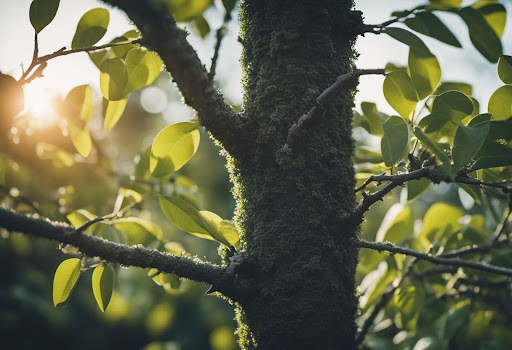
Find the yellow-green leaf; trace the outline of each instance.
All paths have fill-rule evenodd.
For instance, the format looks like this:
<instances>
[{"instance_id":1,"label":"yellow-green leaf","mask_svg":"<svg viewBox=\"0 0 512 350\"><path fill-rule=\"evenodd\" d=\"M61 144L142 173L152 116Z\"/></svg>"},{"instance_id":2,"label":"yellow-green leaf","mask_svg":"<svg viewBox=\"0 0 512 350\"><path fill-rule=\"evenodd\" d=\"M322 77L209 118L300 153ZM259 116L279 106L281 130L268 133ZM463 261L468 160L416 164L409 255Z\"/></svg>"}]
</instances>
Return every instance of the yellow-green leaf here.
<instances>
[{"instance_id":1,"label":"yellow-green leaf","mask_svg":"<svg viewBox=\"0 0 512 350\"><path fill-rule=\"evenodd\" d=\"M381 141L381 149L383 158L386 165L390 167L392 166L401 159L408 147L409 143L409 130L407 124L402 117L395 116L391 116L384 122L383 126L384 134Z\"/></svg>"},{"instance_id":2,"label":"yellow-green leaf","mask_svg":"<svg viewBox=\"0 0 512 350\"><path fill-rule=\"evenodd\" d=\"M116 101L124 99L127 95L125 91L128 79L127 67L122 59L118 57L108 59L104 60L100 67L100 89L104 98L110 101Z\"/></svg>"},{"instance_id":3,"label":"yellow-green leaf","mask_svg":"<svg viewBox=\"0 0 512 350\"><path fill-rule=\"evenodd\" d=\"M210 7L214 0L165 0L168 7L174 16L177 22L185 22L190 20L199 16Z\"/></svg>"},{"instance_id":4,"label":"yellow-green leaf","mask_svg":"<svg viewBox=\"0 0 512 350\"><path fill-rule=\"evenodd\" d=\"M114 281L115 278L113 269L109 266L102 263L95 268L92 277L92 288L95 299L102 312L104 312L107 308L111 299L113 291Z\"/></svg>"},{"instance_id":5,"label":"yellow-green leaf","mask_svg":"<svg viewBox=\"0 0 512 350\"><path fill-rule=\"evenodd\" d=\"M73 49L85 47L89 47L97 43L104 35L106 33L109 22L109 11L103 8L95 8L85 13L81 18L79 22L74 36L72 42L72 47Z\"/></svg>"},{"instance_id":6,"label":"yellow-green leaf","mask_svg":"<svg viewBox=\"0 0 512 350\"><path fill-rule=\"evenodd\" d=\"M67 129L73 144L80 155L84 157L88 157L91 151L92 147L92 141L90 135L88 126L86 124L84 127L80 128L69 122Z\"/></svg>"},{"instance_id":7,"label":"yellow-green leaf","mask_svg":"<svg viewBox=\"0 0 512 350\"><path fill-rule=\"evenodd\" d=\"M152 84L158 77L160 75L163 63L159 56L155 53L142 48L132 48L127 54L125 59L128 79L125 88L125 95L132 92Z\"/></svg>"},{"instance_id":8,"label":"yellow-green leaf","mask_svg":"<svg viewBox=\"0 0 512 350\"><path fill-rule=\"evenodd\" d=\"M130 245L137 244L146 245L152 243L156 239L162 238L162 232L161 228L157 225L153 223L137 217L130 217L118 219L113 222L113 226L127 235Z\"/></svg>"},{"instance_id":9,"label":"yellow-green leaf","mask_svg":"<svg viewBox=\"0 0 512 350\"><path fill-rule=\"evenodd\" d=\"M388 73L384 81L383 87L384 95L387 101L403 118L408 119L415 109L418 102L418 96L411 78L405 72L399 71Z\"/></svg>"},{"instance_id":10,"label":"yellow-green leaf","mask_svg":"<svg viewBox=\"0 0 512 350\"><path fill-rule=\"evenodd\" d=\"M494 119L501 120L505 120L512 116L512 85L506 85L499 88L494 92L489 101L488 106L488 111L493 114Z\"/></svg>"},{"instance_id":11,"label":"yellow-green leaf","mask_svg":"<svg viewBox=\"0 0 512 350\"><path fill-rule=\"evenodd\" d=\"M115 101L110 101L104 98L103 101L103 109L104 123L104 127L106 131L110 131L117 123L121 117L126 107L128 99L127 98Z\"/></svg>"},{"instance_id":12,"label":"yellow-green leaf","mask_svg":"<svg viewBox=\"0 0 512 350\"><path fill-rule=\"evenodd\" d=\"M180 122L168 126L158 133L154 141L151 149L150 166L150 171L153 177L161 177L169 174L179 169L187 163L196 152L199 146L200 134L197 128L199 123L193 122Z\"/></svg>"},{"instance_id":13,"label":"yellow-green leaf","mask_svg":"<svg viewBox=\"0 0 512 350\"><path fill-rule=\"evenodd\" d=\"M62 108L62 112L67 119L72 122L78 125L82 125L84 122L88 122L94 115L94 106L92 90L89 85L82 85L74 88L68 93L63 103Z\"/></svg>"},{"instance_id":14,"label":"yellow-green leaf","mask_svg":"<svg viewBox=\"0 0 512 350\"><path fill-rule=\"evenodd\" d=\"M62 262L57 269L54 276L53 289L53 299L54 307L58 305L65 302L69 297L80 275L80 259L76 258L71 258L73 259L68 259Z\"/></svg>"},{"instance_id":15,"label":"yellow-green leaf","mask_svg":"<svg viewBox=\"0 0 512 350\"><path fill-rule=\"evenodd\" d=\"M499 58L498 67L498 74L501 80L506 84L512 84L512 56L504 55L503 55Z\"/></svg>"},{"instance_id":16,"label":"yellow-green leaf","mask_svg":"<svg viewBox=\"0 0 512 350\"><path fill-rule=\"evenodd\" d=\"M418 52L414 49L410 49L408 63L409 72L417 92L420 100L428 96L434 92L439 84L441 79L441 69L438 61L436 57L429 53Z\"/></svg>"}]
</instances>

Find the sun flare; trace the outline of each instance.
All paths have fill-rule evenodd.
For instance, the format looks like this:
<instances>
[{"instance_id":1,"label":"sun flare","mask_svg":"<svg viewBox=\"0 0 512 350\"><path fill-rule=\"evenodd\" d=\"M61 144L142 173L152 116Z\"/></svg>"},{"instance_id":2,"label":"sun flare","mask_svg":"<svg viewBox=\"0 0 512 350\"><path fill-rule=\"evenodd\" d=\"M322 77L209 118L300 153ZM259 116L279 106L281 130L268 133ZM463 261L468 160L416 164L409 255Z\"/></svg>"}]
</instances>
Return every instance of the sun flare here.
<instances>
[{"instance_id":1,"label":"sun flare","mask_svg":"<svg viewBox=\"0 0 512 350\"><path fill-rule=\"evenodd\" d=\"M55 92L42 80L36 80L24 86L25 102L25 114L27 117L31 127L40 129L54 126L58 121L58 116L54 106Z\"/></svg>"}]
</instances>

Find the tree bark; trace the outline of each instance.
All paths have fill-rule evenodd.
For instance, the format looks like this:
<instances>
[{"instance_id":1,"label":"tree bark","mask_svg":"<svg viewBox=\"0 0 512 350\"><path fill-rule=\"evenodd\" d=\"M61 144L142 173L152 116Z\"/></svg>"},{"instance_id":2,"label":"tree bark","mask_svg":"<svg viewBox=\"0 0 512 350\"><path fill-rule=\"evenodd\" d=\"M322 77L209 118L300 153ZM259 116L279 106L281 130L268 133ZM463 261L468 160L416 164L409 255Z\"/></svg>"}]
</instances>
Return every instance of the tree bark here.
<instances>
[{"instance_id":1,"label":"tree bark","mask_svg":"<svg viewBox=\"0 0 512 350\"><path fill-rule=\"evenodd\" d=\"M240 298L237 310L242 349L355 349L355 315L357 308L354 280L357 261L357 230L342 227L343 219L355 206L351 127L354 87L343 90L317 109L310 121L294 131L293 144L286 144L289 128L314 105L317 97L342 74L353 70L354 39L361 20L359 12L352 12L352 0L247 0L241 4L241 41L243 45L244 93L244 111L251 121L254 142L243 155L228 159L237 202L236 221L241 229L245 263L237 271L239 278L252 286L251 293Z\"/></svg>"}]
</instances>

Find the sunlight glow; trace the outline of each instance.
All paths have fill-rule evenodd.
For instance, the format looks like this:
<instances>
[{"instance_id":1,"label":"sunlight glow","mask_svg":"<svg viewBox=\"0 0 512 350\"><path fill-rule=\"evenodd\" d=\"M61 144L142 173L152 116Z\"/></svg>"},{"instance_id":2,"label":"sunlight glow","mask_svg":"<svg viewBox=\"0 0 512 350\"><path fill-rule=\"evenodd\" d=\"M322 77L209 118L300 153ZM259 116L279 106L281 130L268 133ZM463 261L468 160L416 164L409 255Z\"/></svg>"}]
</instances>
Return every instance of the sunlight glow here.
<instances>
[{"instance_id":1,"label":"sunlight glow","mask_svg":"<svg viewBox=\"0 0 512 350\"><path fill-rule=\"evenodd\" d=\"M44 79L38 79L28 84L24 87L25 99L25 114L28 119L29 126L35 128L42 129L51 127L57 124L59 118L54 106L55 92L45 83Z\"/></svg>"}]
</instances>

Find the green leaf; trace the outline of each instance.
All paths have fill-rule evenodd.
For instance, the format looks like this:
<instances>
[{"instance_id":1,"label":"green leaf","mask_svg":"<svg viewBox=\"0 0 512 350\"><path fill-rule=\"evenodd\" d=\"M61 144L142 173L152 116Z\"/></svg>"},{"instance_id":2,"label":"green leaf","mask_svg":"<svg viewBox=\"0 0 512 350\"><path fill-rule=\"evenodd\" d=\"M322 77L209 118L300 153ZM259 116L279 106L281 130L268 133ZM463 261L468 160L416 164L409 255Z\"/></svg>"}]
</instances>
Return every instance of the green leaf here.
<instances>
[{"instance_id":1,"label":"green leaf","mask_svg":"<svg viewBox=\"0 0 512 350\"><path fill-rule=\"evenodd\" d=\"M91 60L95 65L99 70L101 66L101 65L105 59L106 59L110 56L109 51L105 49L100 50L88 52L88 54Z\"/></svg>"},{"instance_id":2,"label":"green leaf","mask_svg":"<svg viewBox=\"0 0 512 350\"><path fill-rule=\"evenodd\" d=\"M62 112L67 119L69 121L77 125L82 125L90 120L94 114L94 106L92 88L88 85L82 85L74 88L67 94L62 106Z\"/></svg>"},{"instance_id":3,"label":"green leaf","mask_svg":"<svg viewBox=\"0 0 512 350\"><path fill-rule=\"evenodd\" d=\"M505 155L485 156L480 158L470 167L470 171L475 171L475 170L492 168L497 167L512 166L512 154L503 154Z\"/></svg>"},{"instance_id":4,"label":"green leaf","mask_svg":"<svg viewBox=\"0 0 512 350\"><path fill-rule=\"evenodd\" d=\"M129 218L124 218L113 220L113 226L128 236L128 244L132 245L137 244L147 245L158 239L162 239L162 231L159 226L143 219L136 217L127 217Z\"/></svg>"},{"instance_id":5,"label":"green leaf","mask_svg":"<svg viewBox=\"0 0 512 350\"><path fill-rule=\"evenodd\" d=\"M128 80L128 73L127 68L124 62L121 58L116 57L104 60L100 67L100 88L104 98L110 101L116 101L124 99L126 96L125 90Z\"/></svg>"},{"instance_id":6,"label":"green leaf","mask_svg":"<svg viewBox=\"0 0 512 350\"><path fill-rule=\"evenodd\" d=\"M441 10L444 10L456 8L460 7L462 0L429 0L430 3L429 8Z\"/></svg>"},{"instance_id":7,"label":"green leaf","mask_svg":"<svg viewBox=\"0 0 512 350\"><path fill-rule=\"evenodd\" d=\"M134 48L135 48L135 44L128 44L124 45L114 46L111 49L113 54L117 57L124 59L129 51ZM111 42L113 43L126 42L134 40L140 38L140 33L136 30L132 30L127 32L121 36L113 39Z\"/></svg>"},{"instance_id":8,"label":"green leaf","mask_svg":"<svg viewBox=\"0 0 512 350\"><path fill-rule=\"evenodd\" d=\"M501 4L496 2L485 0L474 3L471 7L479 10L483 15L485 19L489 25L494 31L498 37L501 37L504 31L506 22L506 11L505 7Z\"/></svg>"},{"instance_id":9,"label":"green leaf","mask_svg":"<svg viewBox=\"0 0 512 350\"><path fill-rule=\"evenodd\" d=\"M54 276L53 287L53 299L54 307L58 305L65 302L69 297L80 275L80 259L76 258L72 258L64 261L59 265L56 271Z\"/></svg>"},{"instance_id":10,"label":"green leaf","mask_svg":"<svg viewBox=\"0 0 512 350\"><path fill-rule=\"evenodd\" d=\"M232 245L239 248L239 235L233 222L227 220L223 220L221 217L214 213L209 211L201 210L199 212L203 219L211 225L215 229L211 233L213 238L219 242L224 244L228 246Z\"/></svg>"},{"instance_id":11,"label":"green leaf","mask_svg":"<svg viewBox=\"0 0 512 350\"><path fill-rule=\"evenodd\" d=\"M445 203L434 203L427 211L423 219L423 226L420 235L427 238L430 242L442 238L443 235L453 233L460 229L463 226L459 223L459 219L465 214L462 210L455 206Z\"/></svg>"},{"instance_id":12,"label":"green leaf","mask_svg":"<svg viewBox=\"0 0 512 350\"><path fill-rule=\"evenodd\" d=\"M158 77L160 75L163 63L159 56L155 53L142 48L134 48L128 52L125 59L128 78L124 94L126 95L131 92L142 88L152 84Z\"/></svg>"},{"instance_id":13,"label":"green leaf","mask_svg":"<svg viewBox=\"0 0 512 350\"><path fill-rule=\"evenodd\" d=\"M410 77L406 73L399 71L388 73L384 81L383 88L384 95L388 103L405 119L409 119L409 117L414 111L418 102L418 97L413 83Z\"/></svg>"},{"instance_id":14,"label":"green leaf","mask_svg":"<svg viewBox=\"0 0 512 350\"><path fill-rule=\"evenodd\" d=\"M200 212L191 204L186 201L175 197L159 195L160 206L166 216L180 229L202 238L206 239L215 240L228 246L232 244L216 230L216 223L223 220L215 214L207 211Z\"/></svg>"},{"instance_id":15,"label":"green leaf","mask_svg":"<svg viewBox=\"0 0 512 350\"><path fill-rule=\"evenodd\" d=\"M174 16L177 22L185 22L190 20L199 16L210 7L214 0L164 0L170 10Z\"/></svg>"},{"instance_id":16,"label":"green leaf","mask_svg":"<svg viewBox=\"0 0 512 350\"><path fill-rule=\"evenodd\" d=\"M425 11L417 13L415 17L405 19L404 23L410 28L420 33L431 37L450 45L460 48L462 47L459 41L453 34L445 25L436 15L429 11Z\"/></svg>"},{"instance_id":17,"label":"green leaf","mask_svg":"<svg viewBox=\"0 0 512 350\"><path fill-rule=\"evenodd\" d=\"M10 129L12 121L17 114L25 108L24 99L24 92L22 86L11 76L0 73L0 104L1 108L0 113L0 129Z\"/></svg>"},{"instance_id":18,"label":"green leaf","mask_svg":"<svg viewBox=\"0 0 512 350\"><path fill-rule=\"evenodd\" d=\"M66 215L67 220L71 223L70 224L76 228L78 228L85 224L87 222L92 220L96 218L97 216L89 212L84 209L79 209ZM96 224L93 224L85 230L85 232L92 233Z\"/></svg>"},{"instance_id":19,"label":"green leaf","mask_svg":"<svg viewBox=\"0 0 512 350\"><path fill-rule=\"evenodd\" d=\"M489 25L481 12L471 7L466 7L459 10L458 13L466 23L468 27L471 41L475 47L485 58L491 62L496 63L499 57L502 53L502 46L499 38L491 26Z\"/></svg>"},{"instance_id":20,"label":"green leaf","mask_svg":"<svg viewBox=\"0 0 512 350\"><path fill-rule=\"evenodd\" d=\"M80 155L86 158L88 157L91 151L92 147L92 141L90 135L88 126L86 124L84 127L80 128L69 122L67 129L73 144Z\"/></svg>"},{"instance_id":21,"label":"green leaf","mask_svg":"<svg viewBox=\"0 0 512 350\"><path fill-rule=\"evenodd\" d=\"M437 89L434 94L439 95L445 92L452 90L458 91L463 93L469 96L472 95L473 91L472 87L470 84L461 82L442 82Z\"/></svg>"},{"instance_id":22,"label":"green leaf","mask_svg":"<svg viewBox=\"0 0 512 350\"><path fill-rule=\"evenodd\" d=\"M468 122L467 126L472 127L473 127L487 121L490 121L492 118L492 114L488 113L481 113L483 114L479 114L474 117Z\"/></svg>"},{"instance_id":23,"label":"green leaf","mask_svg":"<svg viewBox=\"0 0 512 350\"><path fill-rule=\"evenodd\" d=\"M208 23L204 17L202 16L198 16L200 17L195 18L192 23L192 28L194 28L201 37L201 38L205 38L210 32L210 27Z\"/></svg>"},{"instance_id":24,"label":"green leaf","mask_svg":"<svg viewBox=\"0 0 512 350\"><path fill-rule=\"evenodd\" d=\"M499 88L494 92L489 100L488 107L489 112L493 114L494 118L498 120L505 120L512 116L512 85L506 85Z\"/></svg>"},{"instance_id":25,"label":"green leaf","mask_svg":"<svg viewBox=\"0 0 512 350\"><path fill-rule=\"evenodd\" d=\"M398 244L408 237L412 237L414 234L414 221L411 208L402 204L398 203L392 206L387 212L376 235L376 241L381 242L387 241Z\"/></svg>"},{"instance_id":26,"label":"green leaf","mask_svg":"<svg viewBox=\"0 0 512 350\"><path fill-rule=\"evenodd\" d=\"M420 38L411 32L401 28L393 27L388 27L383 31L393 38L407 45L412 49L414 49L416 53L423 55L431 54L430 51Z\"/></svg>"},{"instance_id":27,"label":"green leaf","mask_svg":"<svg viewBox=\"0 0 512 350\"><path fill-rule=\"evenodd\" d=\"M112 296L115 277L113 269L109 266L102 263L95 268L92 277L92 288L95 299L102 312L106 310L108 306Z\"/></svg>"},{"instance_id":28,"label":"green leaf","mask_svg":"<svg viewBox=\"0 0 512 350\"><path fill-rule=\"evenodd\" d=\"M498 66L498 74L501 80L506 84L512 84L512 56L503 55L499 57Z\"/></svg>"},{"instance_id":29,"label":"green leaf","mask_svg":"<svg viewBox=\"0 0 512 350\"><path fill-rule=\"evenodd\" d=\"M383 130L382 125L384 121L388 116L383 113L378 112L377 108L375 103L365 102L361 102L361 108L365 117L366 117L370 125L370 129L369 132L374 135L379 136L383 135Z\"/></svg>"},{"instance_id":30,"label":"green leaf","mask_svg":"<svg viewBox=\"0 0 512 350\"><path fill-rule=\"evenodd\" d=\"M483 123L477 126L473 127L458 125L455 135L452 151L453 167L452 173L456 174L459 170L469 162L477 153L482 146L488 134L490 127L490 123Z\"/></svg>"},{"instance_id":31,"label":"green leaf","mask_svg":"<svg viewBox=\"0 0 512 350\"><path fill-rule=\"evenodd\" d=\"M197 131L198 123L194 122L180 122L168 126L158 133L154 141L151 149L150 166L150 171L153 177L161 177L169 174L179 169L188 162L198 149L200 137L199 129Z\"/></svg>"},{"instance_id":32,"label":"green leaf","mask_svg":"<svg viewBox=\"0 0 512 350\"><path fill-rule=\"evenodd\" d=\"M234 8L236 4L237 0L222 0L223 5L227 13L230 13Z\"/></svg>"},{"instance_id":33,"label":"green leaf","mask_svg":"<svg viewBox=\"0 0 512 350\"><path fill-rule=\"evenodd\" d=\"M36 152L37 156L41 159L46 159L51 161L54 167L58 168L65 167L72 167L75 163L73 155L57 146L50 144L42 142L38 142L36 145Z\"/></svg>"},{"instance_id":34,"label":"green leaf","mask_svg":"<svg viewBox=\"0 0 512 350\"><path fill-rule=\"evenodd\" d=\"M398 308L401 319L402 327L408 330L412 330L416 328L416 322L423 305L425 298L425 292L423 288L420 284L412 283L414 284L409 284L399 287L394 296L394 301Z\"/></svg>"},{"instance_id":35,"label":"green leaf","mask_svg":"<svg viewBox=\"0 0 512 350\"><path fill-rule=\"evenodd\" d=\"M32 25L35 30L36 34L46 27L55 17L59 6L60 0L35 0L31 2L29 13L30 21Z\"/></svg>"},{"instance_id":36,"label":"green leaf","mask_svg":"<svg viewBox=\"0 0 512 350\"><path fill-rule=\"evenodd\" d=\"M93 46L95 44L103 37L107 30L109 22L109 11L103 8L95 8L85 13L81 18L77 26L72 42L72 47L73 49Z\"/></svg>"},{"instance_id":37,"label":"green leaf","mask_svg":"<svg viewBox=\"0 0 512 350\"><path fill-rule=\"evenodd\" d=\"M411 201L419 196L425 192L431 186L432 182L428 179L422 179L418 180L409 181L406 183L407 195L407 201Z\"/></svg>"},{"instance_id":38,"label":"green leaf","mask_svg":"<svg viewBox=\"0 0 512 350\"><path fill-rule=\"evenodd\" d=\"M436 57L429 53L417 53L414 49L410 49L408 63L409 72L417 92L420 100L432 94L439 84L441 79L441 69L438 61Z\"/></svg>"},{"instance_id":39,"label":"green leaf","mask_svg":"<svg viewBox=\"0 0 512 350\"><path fill-rule=\"evenodd\" d=\"M110 101L104 98L103 99L103 109L104 123L104 127L106 131L110 131L117 123L121 117L126 107L128 99L123 99L115 101Z\"/></svg>"},{"instance_id":40,"label":"green leaf","mask_svg":"<svg viewBox=\"0 0 512 350\"><path fill-rule=\"evenodd\" d=\"M409 142L409 130L406 122L401 117L395 116L391 116L383 123L384 136L382 137L381 146L382 154L385 164L390 167L397 163L402 157L408 148Z\"/></svg>"}]
</instances>

